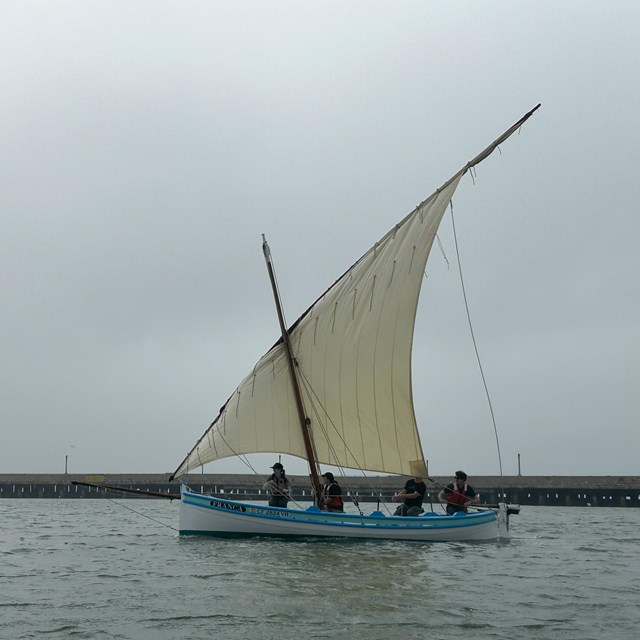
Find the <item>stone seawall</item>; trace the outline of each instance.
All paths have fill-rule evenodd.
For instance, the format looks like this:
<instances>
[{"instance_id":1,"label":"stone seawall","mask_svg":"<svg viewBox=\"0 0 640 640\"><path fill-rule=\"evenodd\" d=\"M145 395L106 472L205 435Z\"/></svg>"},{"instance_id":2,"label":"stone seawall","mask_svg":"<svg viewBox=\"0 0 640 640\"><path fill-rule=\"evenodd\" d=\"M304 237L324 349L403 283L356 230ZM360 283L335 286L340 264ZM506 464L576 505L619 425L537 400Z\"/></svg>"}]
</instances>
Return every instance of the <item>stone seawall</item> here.
<instances>
[{"instance_id":1,"label":"stone seawall","mask_svg":"<svg viewBox=\"0 0 640 640\"><path fill-rule=\"evenodd\" d=\"M496 504L503 501L522 505L573 506L640 507L640 476L477 476L468 478L470 483L480 494L482 504ZM100 485L108 485L174 495L179 493L179 483L168 483L168 474L0 474L0 499L21 498L97 498L140 499L136 495L114 492L102 486L98 488L75 485L71 481L85 482ZM195 474L183 478L194 491L240 500L265 500L267 496L259 489L266 478L251 475L231 474ZM392 476L338 478L345 494L356 498L361 502L388 501L393 493L402 488L406 479ZM294 501L310 501L312 494L308 478L301 476L291 476ZM451 481L450 477L435 477L427 482L428 491L426 501L437 502L437 493L443 485Z\"/></svg>"}]
</instances>

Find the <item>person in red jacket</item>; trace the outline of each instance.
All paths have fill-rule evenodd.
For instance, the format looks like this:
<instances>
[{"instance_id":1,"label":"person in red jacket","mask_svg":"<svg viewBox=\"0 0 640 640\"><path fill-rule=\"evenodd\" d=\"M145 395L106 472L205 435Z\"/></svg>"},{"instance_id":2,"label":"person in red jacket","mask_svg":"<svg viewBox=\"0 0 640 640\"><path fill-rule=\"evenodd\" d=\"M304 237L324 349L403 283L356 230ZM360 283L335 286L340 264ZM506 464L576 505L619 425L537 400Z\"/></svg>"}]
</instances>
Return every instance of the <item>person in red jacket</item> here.
<instances>
[{"instance_id":1,"label":"person in red jacket","mask_svg":"<svg viewBox=\"0 0 640 640\"><path fill-rule=\"evenodd\" d=\"M468 513L468 506L478 503L480 498L479 494L467 482L467 475L464 471L458 470L455 474L454 482L449 484L439 492L438 498L441 503L446 504L446 510L448 515L453 515L458 512Z\"/></svg>"},{"instance_id":2,"label":"person in red jacket","mask_svg":"<svg viewBox=\"0 0 640 640\"><path fill-rule=\"evenodd\" d=\"M320 499L320 509L331 512L343 512L344 510L341 487L337 482L331 472L327 472L322 475L324 485Z\"/></svg>"}]
</instances>

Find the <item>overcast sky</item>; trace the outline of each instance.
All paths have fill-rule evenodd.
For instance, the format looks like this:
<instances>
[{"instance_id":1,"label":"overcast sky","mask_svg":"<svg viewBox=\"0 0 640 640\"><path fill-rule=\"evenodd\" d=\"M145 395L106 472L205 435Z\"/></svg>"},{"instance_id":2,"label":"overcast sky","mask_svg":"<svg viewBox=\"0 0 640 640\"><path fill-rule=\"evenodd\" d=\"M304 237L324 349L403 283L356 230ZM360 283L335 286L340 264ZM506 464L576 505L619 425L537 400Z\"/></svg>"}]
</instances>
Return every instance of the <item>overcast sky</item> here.
<instances>
[{"instance_id":1,"label":"overcast sky","mask_svg":"<svg viewBox=\"0 0 640 640\"><path fill-rule=\"evenodd\" d=\"M260 244L264 232L271 244L288 321L292 323L323 290L396 222L539 101L543 106L521 130L462 182L454 199L455 223L473 326L496 418L504 473L516 473L519 452L523 474L640 474L640 256L640 177L639 2L572 1L364 2L192 1L3 1L0 6L0 277L1 473L65 471L86 473L172 472L244 376L279 335ZM449 213L427 268L416 328L413 369L416 413L431 474L445 475L460 467L472 475L500 473L493 427L466 320ZM210 472L248 471L235 459L209 465ZM261 474L276 459L271 454L254 460ZM284 458L289 472L304 473L304 462Z\"/></svg>"}]
</instances>

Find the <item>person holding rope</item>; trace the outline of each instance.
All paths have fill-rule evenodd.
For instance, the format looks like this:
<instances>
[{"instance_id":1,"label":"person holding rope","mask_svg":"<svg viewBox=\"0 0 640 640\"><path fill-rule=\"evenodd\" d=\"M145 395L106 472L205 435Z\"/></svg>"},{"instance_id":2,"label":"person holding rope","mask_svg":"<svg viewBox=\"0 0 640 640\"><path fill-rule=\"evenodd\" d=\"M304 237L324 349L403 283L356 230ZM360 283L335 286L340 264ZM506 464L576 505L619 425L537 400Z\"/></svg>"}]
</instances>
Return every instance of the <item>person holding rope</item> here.
<instances>
[{"instance_id":1,"label":"person holding rope","mask_svg":"<svg viewBox=\"0 0 640 640\"><path fill-rule=\"evenodd\" d=\"M467 482L467 474L463 471L459 470L455 472L454 482L447 485L438 493L438 498L441 503L446 504L446 511L449 516L459 512L468 513L468 507L479 502L480 498L479 494Z\"/></svg>"},{"instance_id":2,"label":"person holding rope","mask_svg":"<svg viewBox=\"0 0 640 640\"><path fill-rule=\"evenodd\" d=\"M423 513L422 503L426 492L426 485L418 475L406 482L405 487L399 492L392 496L392 501L397 502L402 502L394 512L394 516L417 516Z\"/></svg>"},{"instance_id":3,"label":"person holding rope","mask_svg":"<svg viewBox=\"0 0 640 640\"><path fill-rule=\"evenodd\" d=\"M275 507L286 508L290 497L290 482L285 473L284 467L280 462L276 462L272 467L273 473L261 489L270 492L269 506Z\"/></svg>"},{"instance_id":4,"label":"person holding rope","mask_svg":"<svg viewBox=\"0 0 640 640\"><path fill-rule=\"evenodd\" d=\"M344 506L342 496L342 489L331 472L327 472L322 475L324 485L320 497L319 505L321 509L330 512L344 512Z\"/></svg>"}]
</instances>

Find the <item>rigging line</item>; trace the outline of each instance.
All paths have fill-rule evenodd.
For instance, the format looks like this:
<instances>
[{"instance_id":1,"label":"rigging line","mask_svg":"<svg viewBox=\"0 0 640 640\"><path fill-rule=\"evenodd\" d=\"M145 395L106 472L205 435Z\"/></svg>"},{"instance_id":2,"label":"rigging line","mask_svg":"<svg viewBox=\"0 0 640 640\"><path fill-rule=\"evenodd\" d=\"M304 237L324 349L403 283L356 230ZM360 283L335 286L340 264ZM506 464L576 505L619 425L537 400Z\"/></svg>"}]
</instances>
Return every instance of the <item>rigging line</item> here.
<instances>
[{"instance_id":1,"label":"rigging line","mask_svg":"<svg viewBox=\"0 0 640 640\"><path fill-rule=\"evenodd\" d=\"M330 425L332 426L338 437L345 447L346 451L350 454L357 466L357 470L361 473L363 477L366 477L364 470L358 465L357 460L336 426L331 419L319 398L313 389L302 371L300 370L301 379L310 397L315 398L316 402L322 409ZM314 402L311 402L312 407L318 423L325 437L327 444L335 458L338 459L335 449L331 443L327 429L326 429ZM382 503L389 514L391 515L391 511L387 505L386 501L380 492L375 491L375 495ZM341 477L347 478L341 466L337 465L340 469ZM347 484L349 491L353 493L351 486Z\"/></svg>"},{"instance_id":2,"label":"rigging line","mask_svg":"<svg viewBox=\"0 0 640 640\"><path fill-rule=\"evenodd\" d=\"M257 471L252 465L249 459L246 454L238 454L238 456L237 456L241 462L250 469L251 469L256 476L262 475L257 472Z\"/></svg>"},{"instance_id":3,"label":"rigging line","mask_svg":"<svg viewBox=\"0 0 640 640\"><path fill-rule=\"evenodd\" d=\"M171 529L179 532L179 530L172 526L160 521L153 518L134 509L116 501L110 498L105 498L110 502L116 505L129 510L133 512L140 516L148 519L160 525Z\"/></svg>"},{"instance_id":4,"label":"rigging line","mask_svg":"<svg viewBox=\"0 0 640 640\"><path fill-rule=\"evenodd\" d=\"M249 468L250 468L256 477L261 477L261 474L257 472L255 468L251 464L245 453L243 454L236 453L220 433L221 438L222 438L226 445L239 460ZM290 503L291 502L301 509L303 508L300 504L293 499L290 494L286 494L278 489L278 493L282 495L286 495L289 499Z\"/></svg>"},{"instance_id":5,"label":"rigging line","mask_svg":"<svg viewBox=\"0 0 640 640\"><path fill-rule=\"evenodd\" d=\"M338 459L337 452L330 439L326 428L316 408L314 403L311 403L313 412L317 419L317 424L319 425L327 443L330 452L336 460ZM358 510L361 516L363 514L359 501L354 496L355 492L347 480L347 477L342 467L337 464L340 475L345 481L345 486L349 493L349 497Z\"/></svg>"},{"instance_id":6,"label":"rigging line","mask_svg":"<svg viewBox=\"0 0 640 640\"><path fill-rule=\"evenodd\" d=\"M320 406L329 423L333 428L341 442L344 444L346 450L357 464L356 456L354 455L338 429L331 419L319 398L311 386L303 371L298 369L302 380L310 398L315 399L316 403ZM323 431L329 447L332 448L332 453L337 457L328 437L328 433L325 429L321 418L314 402L311 402L314 412L315 413L319 424ZM364 471L358 464L357 468L364 476Z\"/></svg>"},{"instance_id":7,"label":"rigging line","mask_svg":"<svg viewBox=\"0 0 640 640\"><path fill-rule=\"evenodd\" d=\"M438 244L444 259L447 265L447 270L449 270L450 266L450 264L448 260L445 252L442 243L438 234L436 234L436 238L438 242ZM425 275L426 277L426 273L425 271Z\"/></svg>"},{"instance_id":8,"label":"rigging line","mask_svg":"<svg viewBox=\"0 0 640 640\"><path fill-rule=\"evenodd\" d=\"M472 324L464 282L460 256L454 218L453 203L451 199L450 206L454 241L462 291L470 331L475 352L487 399L492 421L496 442L500 475L502 478L503 472L499 440L495 416L486 380L480 358L476 340Z\"/></svg>"},{"instance_id":9,"label":"rigging line","mask_svg":"<svg viewBox=\"0 0 640 640\"><path fill-rule=\"evenodd\" d=\"M245 454L241 454L236 452L227 441L221 431L217 431L217 433L221 439L231 452L237 458L251 470L256 476L260 476L260 475L251 464Z\"/></svg>"},{"instance_id":10,"label":"rigging line","mask_svg":"<svg viewBox=\"0 0 640 640\"><path fill-rule=\"evenodd\" d=\"M234 451L222 434L223 433L218 432L221 438L225 444L233 454L236 457L244 464L253 471L254 475L261 478L261 474L259 474L251 464L249 460L245 454L240 454ZM304 509L300 504L293 499L291 495L286 494L278 489L278 493L288 496L290 502L291 502L301 509Z\"/></svg>"},{"instance_id":11,"label":"rigging line","mask_svg":"<svg viewBox=\"0 0 640 640\"><path fill-rule=\"evenodd\" d=\"M302 505L295 500L290 493L287 493L276 486L272 487L275 489L276 493L287 498L289 502L293 503L293 504L301 510L302 510L306 509Z\"/></svg>"}]
</instances>

